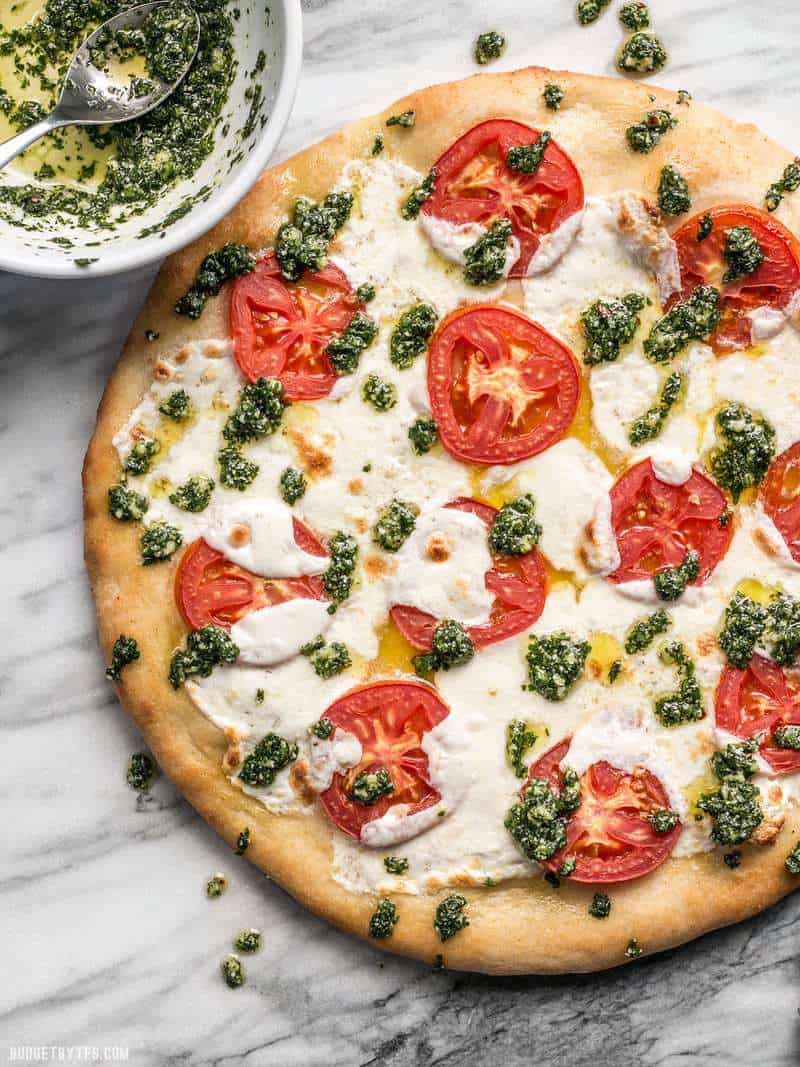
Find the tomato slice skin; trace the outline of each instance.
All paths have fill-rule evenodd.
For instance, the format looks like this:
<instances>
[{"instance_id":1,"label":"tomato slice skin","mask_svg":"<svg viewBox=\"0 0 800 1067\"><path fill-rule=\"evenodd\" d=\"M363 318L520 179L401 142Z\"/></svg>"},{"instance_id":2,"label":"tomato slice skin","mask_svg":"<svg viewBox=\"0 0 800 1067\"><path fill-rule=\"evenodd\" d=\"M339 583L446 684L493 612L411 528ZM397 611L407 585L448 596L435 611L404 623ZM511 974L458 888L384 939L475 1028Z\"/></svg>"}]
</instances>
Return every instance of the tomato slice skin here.
<instances>
[{"instance_id":1,"label":"tomato slice skin","mask_svg":"<svg viewBox=\"0 0 800 1067\"><path fill-rule=\"evenodd\" d=\"M580 396L580 376L573 356L569 349L532 320L510 308L491 304L466 307L451 313L440 326L430 344L428 362L428 387L433 416L437 423L443 446L459 461L483 464L511 464L539 453L564 436L576 412Z\"/></svg>"},{"instance_id":2,"label":"tomato slice skin","mask_svg":"<svg viewBox=\"0 0 800 1067\"><path fill-rule=\"evenodd\" d=\"M320 272L306 272L297 283L284 281L275 254L270 254L258 262L254 271L239 277L232 286L229 314L235 360L245 377L252 382L261 377L279 378L284 386L284 395L289 400L312 400L325 398L331 391L338 378L324 349L334 336L344 331L355 313L363 308L344 273L330 263Z\"/></svg>"},{"instance_id":3,"label":"tomato slice skin","mask_svg":"<svg viewBox=\"0 0 800 1067\"><path fill-rule=\"evenodd\" d=\"M742 739L748 739L762 732L766 735L759 747L759 753L776 773L787 773L800 770L800 752L778 747L771 737L779 726L800 723L800 676L795 672L785 671L771 660L756 653L747 668L742 669L727 665L718 684L715 705L715 718L717 726Z\"/></svg>"},{"instance_id":4,"label":"tomato slice skin","mask_svg":"<svg viewBox=\"0 0 800 1067\"><path fill-rule=\"evenodd\" d=\"M703 212L688 220L672 235L677 246L681 275L681 292L672 297L671 304L688 297L698 285L709 284L720 289L722 320L710 342L715 351L720 354L748 347L752 342L751 324L745 313L763 305L783 310L800 287L800 243L789 230L772 215L750 205L723 205L710 209L713 227L710 235L702 241L697 242L697 234ZM724 257L725 231L737 226L749 226L765 253L765 260L756 271L727 283L721 282L728 265Z\"/></svg>"},{"instance_id":5,"label":"tomato slice skin","mask_svg":"<svg viewBox=\"0 0 800 1067\"><path fill-rule=\"evenodd\" d=\"M543 611L546 597L546 573L539 551L535 549L522 556L493 556L494 566L485 575L485 587L496 596L488 622L466 628L476 648L481 649L524 631L534 624ZM409 643L421 652L430 650L435 629L441 620L414 607L406 605L394 605L389 611L394 623ZM497 513L496 509L471 498L460 497L447 504L446 508L474 514L489 527Z\"/></svg>"},{"instance_id":6,"label":"tomato slice skin","mask_svg":"<svg viewBox=\"0 0 800 1067\"><path fill-rule=\"evenodd\" d=\"M244 616L261 608L300 598L322 600L328 599L319 575L277 579L264 578L228 560L223 553L212 547L200 537L190 544L183 553L175 577L175 599L183 620L191 630L212 624L228 630ZM327 554L323 545L305 524L293 518L295 542L309 554L323 556Z\"/></svg>"},{"instance_id":7,"label":"tomato slice skin","mask_svg":"<svg viewBox=\"0 0 800 1067\"><path fill-rule=\"evenodd\" d=\"M650 459L645 459L627 470L611 488L612 523L621 557L620 567L608 577L612 583L650 578L663 568L680 565L689 549L699 554L700 571L694 585L703 584L727 551L733 534L732 522L720 527L719 519L728 506L724 494L706 474L695 469L686 483L676 486L662 482L655 476Z\"/></svg>"},{"instance_id":8,"label":"tomato slice skin","mask_svg":"<svg viewBox=\"0 0 800 1067\"><path fill-rule=\"evenodd\" d=\"M447 717L449 709L432 687L418 682L383 681L356 688L337 699L323 714L334 726L333 737L338 729L354 734L362 744L362 758L358 765L345 773L335 773L331 784L320 796L320 803L326 815L347 835L358 839L364 826L377 819L399 804L408 804L408 814L415 814L438 803L442 796L429 779L428 758L421 746L423 735ZM364 771L374 772L383 767L391 776L395 789L393 793L380 798L373 805L362 805L350 799L349 792L357 776Z\"/></svg>"},{"instance_id":9,"label":"tomato slice skin","mask_svg":"<svg viewBox=\"0 0 800 1067\"><path fill-rule=\"evenodd\" d=\"M541 866L556 873L566 859L575 858L576 866L570 880L583 883L600 884L628 881L648 874L668 858L682 830L680 821L669 833L657 834L646 816L660 809L670 809L668 796L660 780L645 768L636 769L633 774L617 769L605 760L591 765L580 778L581 805L570 817L566 831L567 845ZM572 738L567 737L545 753L531 766L529 776L543 779L559 791L564 780L560 765L568 753Z\"/></svg>"},{"instance_id":10,"label":"tomato slice skin","mask_svg":"<svg viewBox=\"0 0 800 1067\"><path fill-rule=\"evenodd\" d=\"M793 559L800 564L800 442L796 442L777 457L768 471L760 491L761 501L765 511L782 536Z\"/></svg>"},{"instance_id":11,"label":"tomato slice skin","mask_svg":"<svg viewBox=\"0 0 800 1067\"><path fill-rule=\"evenodd\" d=\"M568 154L552 139L546 147L540 167L530 176L509 169L505 161L508 150L516 146L527 146L539 140L540 131L519 122L503 119L492 119L476 125L456 140L436 161L437 178L433 195L423 204L422 213L457 224L478 223L487 227L501 217L510 217L514 234L520 243L520 254L510 273L510 277L524 277L543 236L554 230L584 205L584 194L581 176Z\"/></svg>"}]
</instances>

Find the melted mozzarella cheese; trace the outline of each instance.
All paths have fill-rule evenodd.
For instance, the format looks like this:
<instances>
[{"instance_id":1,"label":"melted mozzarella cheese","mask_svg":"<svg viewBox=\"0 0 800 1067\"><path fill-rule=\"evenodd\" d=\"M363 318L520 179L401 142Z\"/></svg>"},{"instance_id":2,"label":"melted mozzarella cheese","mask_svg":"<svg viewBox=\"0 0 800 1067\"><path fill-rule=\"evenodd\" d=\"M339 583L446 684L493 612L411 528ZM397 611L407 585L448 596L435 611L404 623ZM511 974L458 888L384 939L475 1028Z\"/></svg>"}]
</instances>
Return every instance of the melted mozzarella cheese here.
<instances>
[{"instance_id":1,"label":"melted mozzarella cheese","mask_svg":"<svg viewBox=\"0 0 800 1067\"><path fill-rule=\"evenodd\" d=\"M260 576L272 578L288 578L320 574L325 571L330 562L327 556L313 555L304 551L295 540L291 509L278 500L244 499L236 504L212 507L205 512L203 536L207 543L221 552L231 561Z\"/></svg>"},{"instance_id":2,"label":"melted mozzarella cheese","mask_svg":"<svg viewBox=\"0 0 800 1067\"><path fill-rule=\"evenodd\" d=\"M331 619L326 601L299 598L250 612L232 626L231 637L240 650L240 662L263 666L272 666L299 654L301 647L328 629Z\"/></svg>"},{"instance_id":3,"label":"melted mozzarella cheese","mask_svg":"<svg viewBox=\"0 0 800 1067\"><path fill-rule=\"evenodd\" d=\"M496 485L511 482L519 493L532 493L536 502L535 517L542 527L539 548L555 568L585 575L586 565L584 554L584 529L592 518L599 503L607 498L613 480L605 465L576 438L567 438L527 461L511 466L490 468L482 480L484 491Z\"/></svg>"},{"instance_id":4,"label":"melted mozzarella cheese","mask_svg":"<svg viewBox=\"0 0 800 1067\"><path fill-rule=\"evenodd\" d=\"M485 573L492 568L492 559L488 547L486 524L476 515L447 508L440 508L419 516L413 532L397 554L397 569L390 583L390 599L392 603L410 606L441 619L454 619L466 625L476 625L487 621L495 597L485 587Z\"/></svg>"},{"instance_id":5,"label":"melted mozzarella cheese","mask_svg":"<svg viewBox=\"0 0 800 1067\"><path fill-rule=\"evenodd\" d=\"M570 248L583 223L584 210L582 209L574 213L552 232L546 234L542 237L539 245L529 263L526 272L527 277L533 277L551 270L564 256Z\"/></svg>"}]
</instances>

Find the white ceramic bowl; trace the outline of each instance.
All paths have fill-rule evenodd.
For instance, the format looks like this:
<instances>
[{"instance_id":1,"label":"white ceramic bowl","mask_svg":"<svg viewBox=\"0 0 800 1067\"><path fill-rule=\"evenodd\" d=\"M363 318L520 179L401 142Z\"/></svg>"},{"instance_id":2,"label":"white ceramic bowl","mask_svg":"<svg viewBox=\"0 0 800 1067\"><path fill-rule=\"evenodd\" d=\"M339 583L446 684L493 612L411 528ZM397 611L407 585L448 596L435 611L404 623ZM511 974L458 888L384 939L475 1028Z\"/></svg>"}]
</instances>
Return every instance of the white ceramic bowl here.
<instances>
[{"instance_id":1,"label":"white ceramic bowl","mask_svg":"<svg viewBox=\"0 0 800 1067\"><path fill-rule=\"evenodd\" d=\"M29 232L0 218L0 269L27 275L62 278L112 274L148 265L183 247L217 223L253 185L266 166L288 120L296 92L302 57L302 21L300 0L242 0L240 18L234 21L234 41L238 66L212 152L192 178L176 185L152 208L107 232L89 232L58 226L43 232ZM261 48L267 56L266 67L255 84L262 84L263 108L248 138L243 143L240 136L251 109L251 99L244 94L254 83L250 76ZM169 216L187 197L208 186L208 195L194 203L188 213L171 222ZM87 266L76 265L76 259L94 260Z\"/></svg>"}]
</instances>

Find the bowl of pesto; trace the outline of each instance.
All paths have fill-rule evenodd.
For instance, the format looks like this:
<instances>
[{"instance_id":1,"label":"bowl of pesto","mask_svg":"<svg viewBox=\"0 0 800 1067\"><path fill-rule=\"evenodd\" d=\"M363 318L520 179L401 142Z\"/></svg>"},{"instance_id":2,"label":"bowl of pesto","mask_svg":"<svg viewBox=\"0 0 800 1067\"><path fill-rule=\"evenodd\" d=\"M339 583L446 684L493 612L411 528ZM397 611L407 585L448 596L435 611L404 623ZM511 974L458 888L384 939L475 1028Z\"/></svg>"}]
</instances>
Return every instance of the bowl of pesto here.
<instances>
[{"instance_id":1,"label":"bowl of pesto","mask_svg":"<svg viewBox=\"0 0 800 1067\"><path fill-rule=\"evenodd\" d=\"M200 44L189 71L174 93L141 119L106 127L64 127L39 140L0 173L0 270L54 278L111 274L153 263L195 239L221 219L250 188L266 166L289 117L300 72L302 41L300 0L174 0L195 10L200 20ZM0 142L33 124L55 105L66 69L76 48L98 25L142 0L0 0ZM167 37L143 49L123 41L123 56L133 84L153 69L169 68L172 43Z\"/></svg>"}]
</instances>

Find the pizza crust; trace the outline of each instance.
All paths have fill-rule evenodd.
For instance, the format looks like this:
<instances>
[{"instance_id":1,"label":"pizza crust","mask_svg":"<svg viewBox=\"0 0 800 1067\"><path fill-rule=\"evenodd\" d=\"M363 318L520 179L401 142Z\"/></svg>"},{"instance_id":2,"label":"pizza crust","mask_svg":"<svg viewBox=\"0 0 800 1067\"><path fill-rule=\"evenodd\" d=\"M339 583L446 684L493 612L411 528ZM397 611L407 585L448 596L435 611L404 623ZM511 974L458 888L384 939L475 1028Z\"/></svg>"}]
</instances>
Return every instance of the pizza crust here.
<instances>
[{"instance_id":1,"label":"pizza crust","mask_svg":"<svg viewBox=\"0 0 800 1067\"><path fill-rule=\"evenodd\" d=\"M107 512L106 489L118 479L119 462L111 440L151 382L156 354L169 356L190 340L227 336L227 293L210 302L197 323L174 315L171 307L192 281L201 258L228 241L239 241L256 250L267 247L297 194L320 198L331 188L347 159L367 156L376 133L383 133L387 154L425 173L446 146L477 122L499 115L548 129L576 161L589 196L631 188L654 201L661 167L672 162L688 179L696 212L725 201L762 204L765 191L793 157L751 124L740 124L699 104L676 105L676 93L631 81L532 68L506 74L485 74L419 91L397 102L380 115L357 121L266 173L246 198L215 229L165 262L136 321L103 396L84 466L85 554L97 610L101 644L107 661L119 633L136 636L142 658L125 669L119 687L120 699L141 730L160 765L197 810L233 848L243 827L251 828L247 857L309 909L348 932L364 937L377 897L349 892L331 878L332 829L313 807L307 815L275 816L229 781L222 766L228 740L194 706L185 692L174 692L167 681L169 657L186 635L171 594L176 561L146 568L140 566L137 525L117 523ZM643 879L611 887L613 906L610 917L599 922L586 913L594 888L565 882L556 891L538 877L489 888L465 888L470 926L443 945L431 925L436 904L447 893L395 897L400 918L392 937L375 945L433 963L440 953L447 967L498 974L590 972L624 963L627 943L635 937L645 954L672 947L715 928L753 915L790 892L797 883L783 868L784 857L800 836L800 812L793 810L773 845L743 848L741 867L731 871L721 861L720 851L671 860ZM624 129L657 106L671 109L680 123L650 155L635 155L625 148ZM800 228L800 197L786 197L776 215L796 233ZM567 91L561 112L545 109L542 89L555 80ZM417 111L414 129L385 129L385 118L409 108ZM159 345L147 344L144 330L159 330Z\"/></svg>"}]
</instances>

